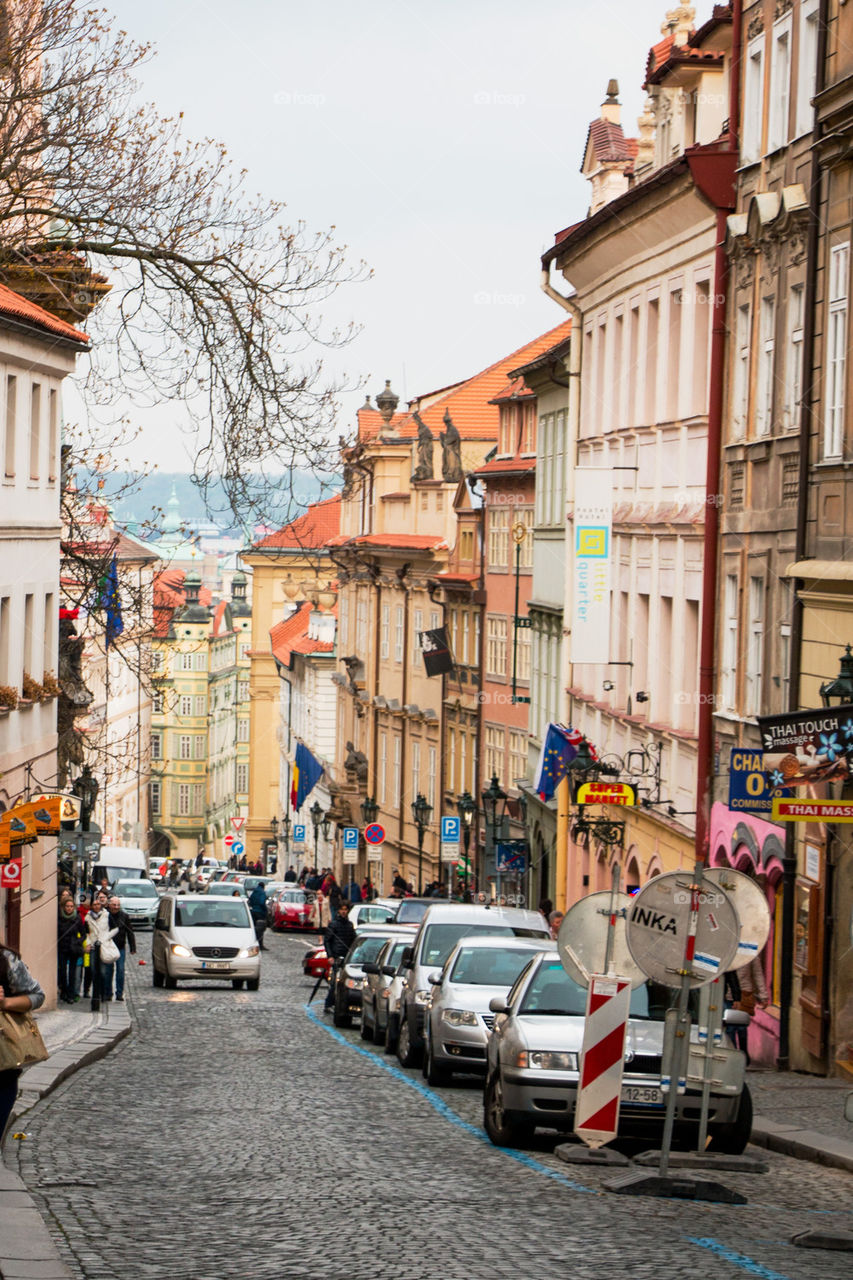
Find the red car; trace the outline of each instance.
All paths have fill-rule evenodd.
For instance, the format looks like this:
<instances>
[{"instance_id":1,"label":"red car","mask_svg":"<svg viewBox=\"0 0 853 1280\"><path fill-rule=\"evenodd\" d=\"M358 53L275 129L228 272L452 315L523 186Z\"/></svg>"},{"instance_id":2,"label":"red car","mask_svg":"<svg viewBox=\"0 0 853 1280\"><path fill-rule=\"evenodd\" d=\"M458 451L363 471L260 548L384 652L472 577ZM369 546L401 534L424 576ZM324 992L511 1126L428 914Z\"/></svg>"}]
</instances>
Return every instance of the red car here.
<instances>
[{"instance_id":1,"label":"red car","mask_svg":"<svg viewBox=\"0 0 853 1280\"><path fill-rule=\"evenodd\" d=\"M305 892L299 889L286 889L281 892L275 900L272 908L271 919L273 929L279 931L285 929L305 929L316 928L316 904L309 900Z\"/></svg>"},{"instance_id":2,"label":"red car","mask_svg":"<svg viewBox=\"0 0 853 1280\"><path fill-rule=\"evenodd\" d=\"M306 951L303 961L303 972L308 976L316 978L324 975L328 981L331 973L332 965L331 958L327 956L324 947L320 945Z\"/></svg>"}]
</instances>

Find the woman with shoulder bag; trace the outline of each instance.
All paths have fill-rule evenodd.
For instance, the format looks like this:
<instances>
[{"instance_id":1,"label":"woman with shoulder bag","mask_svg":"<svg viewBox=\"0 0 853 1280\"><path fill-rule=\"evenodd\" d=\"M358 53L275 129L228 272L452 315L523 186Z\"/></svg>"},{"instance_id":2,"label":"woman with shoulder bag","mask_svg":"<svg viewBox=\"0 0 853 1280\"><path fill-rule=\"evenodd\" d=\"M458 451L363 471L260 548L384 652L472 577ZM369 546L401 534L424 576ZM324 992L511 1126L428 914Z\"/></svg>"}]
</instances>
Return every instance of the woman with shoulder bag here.
<instances>
[{"instance_id":1,"label":"woman with shoulder bag","mask_svg":"<svg viewBox=\"0 0 853 1280\"><path fill-rule=\"evenodd\" d=\"M71 1003L79 999L78 990L78 969L83 956L83 942L86 931L72 898L68 897L62 901L59 911L57 948L59 972L58 973L59 997L62 1002Z\"/></svg>"},{"instance_id":2,"label":"woman with shoulder bag","mask_svg":"<svg viewBox=\"0 0 853 1280\"><path fill-rule=\"evenodd\" d=\"M22 1020L19 1016L42 1007L45 998L43 990L32 976L18 953L0 943L0 1032L4 1031L3 1024L13 1019L19 1024ZM0 1038L0 1146L16 1099L22 1067L18 1065L7 1065L10 1059L15 1060L15 1051L8 1036L4 1033ZM35 1035L41 1044L38 1058L33 1057L32 1061L43 1060L47 1055L37 1029ZM1 1016L12 1015L12 1019Z\"/></svg>"},{"instance_id":3,"label":"woman with shoulder bag","mask_svg":"<svg viewBox=\"0 0 853 1280\"><path fill-rule=\"evenodd\" d=\"M118 949L113 939L118 929L112 928L105 895L99 894L86 917L86 927L89 935L85 945L90 954L90 961L93 967L93 1000L110 999L103 994L112 990L113 965L118 957Z\"/></svg>"}]
</instances>

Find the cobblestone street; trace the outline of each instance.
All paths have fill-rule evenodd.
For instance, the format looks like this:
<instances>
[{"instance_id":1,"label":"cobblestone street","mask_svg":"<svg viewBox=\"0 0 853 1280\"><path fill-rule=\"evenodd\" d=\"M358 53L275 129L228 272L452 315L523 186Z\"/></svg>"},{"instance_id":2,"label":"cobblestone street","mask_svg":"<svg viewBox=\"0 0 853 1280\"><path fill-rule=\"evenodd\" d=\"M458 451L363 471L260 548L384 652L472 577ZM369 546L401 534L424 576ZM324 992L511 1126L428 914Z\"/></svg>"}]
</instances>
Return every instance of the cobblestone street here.
<instances>
[{"instance_id":1,"label":"cobblestone street","mask_svg":"<svg viewBox=\"0 0 853 1280\"><path fill-rule=\"evenodd\" d=\"M720 1174L720 1180L749 1197L747 1208L617 1197L599 1190L606 1173L564 1165L553 1154L554 1141L545 1137L526 1153L493 1149L481 1129L481 1088L475 1083L438 1090L359 1038L358 1031L337 1032L322 1015L320 999L306 1012L312 982L301 974L303 943L299 937L269 936L260 992L236 992L224 984L186 984L173 991L152 989L150 965L129 972L134 1034L104 1060L74 1076L25 1117L29 1140L6 1148L41 1207L68 1266L86 1280L281 1280L431 1280L563 1276L578 1280L760 1276L767 1280L843 1280L850 1275L850 1254L792 1248L791 1234L812 1227L851 1229L851 1175L766 1152L769 1175Z\"/></svg>"}]
</instances>

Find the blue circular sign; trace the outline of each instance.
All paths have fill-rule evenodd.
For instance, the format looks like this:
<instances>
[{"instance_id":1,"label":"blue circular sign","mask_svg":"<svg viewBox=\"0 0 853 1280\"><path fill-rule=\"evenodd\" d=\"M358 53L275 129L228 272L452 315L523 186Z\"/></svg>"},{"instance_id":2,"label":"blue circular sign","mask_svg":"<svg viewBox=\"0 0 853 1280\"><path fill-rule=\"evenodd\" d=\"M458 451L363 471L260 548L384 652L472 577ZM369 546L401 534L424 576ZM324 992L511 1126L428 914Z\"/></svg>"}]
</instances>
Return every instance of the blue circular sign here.
<instances>
[{"instance_id":1,"label":"blue circular sign","mask_svg":"<svg viewBox=\"0 0 853 1280\"><path fill-rule=\"evenodd\" d=\"M379 823L374 823L365 828L364 835L365 842L370 845L377 845L383 843L385 839L385 830Z\"/></svg>"}]
</instances>

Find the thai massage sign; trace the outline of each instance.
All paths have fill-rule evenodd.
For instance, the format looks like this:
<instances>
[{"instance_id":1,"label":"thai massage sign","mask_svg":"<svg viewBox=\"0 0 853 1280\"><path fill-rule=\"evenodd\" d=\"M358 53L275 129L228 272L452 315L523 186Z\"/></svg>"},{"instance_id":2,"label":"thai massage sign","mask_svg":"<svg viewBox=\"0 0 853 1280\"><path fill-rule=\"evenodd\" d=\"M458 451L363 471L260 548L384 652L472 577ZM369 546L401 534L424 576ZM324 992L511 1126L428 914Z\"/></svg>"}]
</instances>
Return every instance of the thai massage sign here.
<instances>
[{"instance_id":1,"label":"thai massage sign","mask_svg":"<svg viewBox=\"0 0 853 1280\"><path fill-rule=\"evenodd\" d=\"M763 767L771 789L795 787L838 779L846 779L853 775L853 703L841 706L768 717L758 717L763 747Z\"/></svg>"},{"instance_id":2,"label":"thai massage sign","mask_svg":"<svg viewBox=\"0 0 853 1280\"><path fill-rule=\"evenodd\" d=\"M575 473L573 611L570 656L571 663L605 663L609 657L612 513L612 474L609 468L576 468Z\"/></svg>"}]
</instances>

